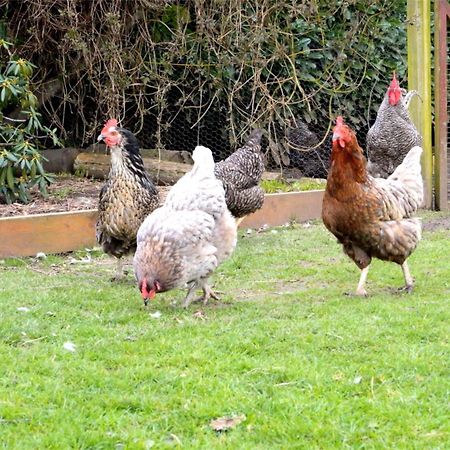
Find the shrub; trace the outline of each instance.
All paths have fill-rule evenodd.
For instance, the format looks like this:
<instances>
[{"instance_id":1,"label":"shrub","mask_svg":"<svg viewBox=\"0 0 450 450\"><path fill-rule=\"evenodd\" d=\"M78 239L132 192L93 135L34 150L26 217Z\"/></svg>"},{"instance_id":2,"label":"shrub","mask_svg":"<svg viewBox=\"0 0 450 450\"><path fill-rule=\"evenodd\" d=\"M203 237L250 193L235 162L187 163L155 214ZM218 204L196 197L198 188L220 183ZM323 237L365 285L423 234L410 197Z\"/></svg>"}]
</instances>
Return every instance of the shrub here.
<instances>
[{"instance_id":1,"label":"shrub","mask_svg":"<svg viewBox=\"0 0 450 450\"><path fill-rule=\"evenodd\" d=\"M0 194L8 204L18 200L25 203L29 200L31 187L37 185L41 193L45 195L47 186L52 180L51 176L45 173L42 164L42 157L39 151L39 139L51 137L54 145L59 144L55 134L56 129L52 130L42 125L41 116L37 109L37 99L32 90L31 79L35 66L27 60L17 57L11 52L12 44L0 38L0 47L2 51L1 61L4 68L0 75ZM19 118L11 118L6 115L11 113ZM18 108L20 111L17 115Z\"/></svg>"},{"instance_id":2,"label":"shrub","mask_svg":"<svg viewBox=\"0 0 450 450\"><path fill-rule=\"evenodd\" d=\"M36 65L48 67L48 79L60 79L64 95L47 108L67 138L77 145L89 143L106 116L115 115L136 133L146 128L141 137L147 146L189 150L198 141L219 151L217 157L223 157L253 126L266 129L270 151L274 160L286 164L290 160L284 151L286 131L294 119L302 119L321 138L329 131L331 120L338 114L343 114L347 122L358 130L358 137L363 146L369 122L373 119L395 69L403 83L406 72L406 0L315 0L248 0L178 0L98 0L94 2L69 2L65 0L22 2L4 0L9 34L21 37L26 54Z\"/></svg>"}]
</instances>

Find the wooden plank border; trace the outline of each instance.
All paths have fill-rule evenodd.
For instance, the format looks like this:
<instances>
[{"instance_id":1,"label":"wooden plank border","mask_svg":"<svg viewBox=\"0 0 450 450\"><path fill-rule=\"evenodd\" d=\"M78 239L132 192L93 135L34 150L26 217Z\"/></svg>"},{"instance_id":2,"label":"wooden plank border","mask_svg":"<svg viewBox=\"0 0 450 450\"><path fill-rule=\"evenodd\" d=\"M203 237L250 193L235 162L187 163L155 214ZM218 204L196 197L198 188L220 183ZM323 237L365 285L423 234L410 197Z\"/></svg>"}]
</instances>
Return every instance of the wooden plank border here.
<instances>
[{"instance_id":1,"label":"wooden plank border","mask_svg":"<svg viewBox=\"0 0 450 450\"><path fill-rule=\"evenodd\" d=\"M248 216L241 222L240 227L249 228L258 228L265 225L272 226L278 226L283 225L291 221L301 222L313 219L317 219L321 217L322 205L324 190L313 190L315 191L295 192L272 194L266 194L263 208Z\"/></svg>"},{"instance_id":2,"label":"wooden plank border","mask_svg":"<svg viewBox=\"0 0 450 450\"><path fill-rule=\"evenodd\" d=\"M4 218L0 219L0 258L13 257L35 256L38 252L51 253L62 253L96 245L95 232L95 224L97 216L97 210L85 210L81 211L54 213ZM324 190L273 194L266 194L264 205L262 209L246 217L239 227L245 228L258 228L264 225L273 226L282 225L294 220L298 222L320 218Z\"/></svg>"},{"instance_id":3,"label":"wooden plank border","mask_svg":"<svg viewBox=\"0 0 450 450\"><path fill-rule=\"evenodd\" d=\"M76 250L81 248L94 246L95 242L95 223L97 215L97 210L85 210L83 211L54 213L4 218L0 219L0 257L11 257L34 256L39 252L50 253L58 253Z\"/></svg>"}]
</instances>

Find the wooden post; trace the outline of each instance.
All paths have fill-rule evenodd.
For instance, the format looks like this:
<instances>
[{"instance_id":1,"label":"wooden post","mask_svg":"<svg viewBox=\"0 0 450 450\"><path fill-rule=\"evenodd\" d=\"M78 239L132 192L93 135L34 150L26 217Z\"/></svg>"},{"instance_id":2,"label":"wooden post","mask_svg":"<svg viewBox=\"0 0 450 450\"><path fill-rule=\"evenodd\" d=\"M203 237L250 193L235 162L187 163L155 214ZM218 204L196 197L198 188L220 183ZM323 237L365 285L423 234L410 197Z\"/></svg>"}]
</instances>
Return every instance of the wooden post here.
<instances>
[{"instance_id":1,"label":"wooden post","mask_svg":"<svg viewBox=\"0 0 450 450\"><path fill-rule=\"evenodd\" d=\"M411 117L423 138L423 143L424 153L422 157L422 170L424 181L425 196L424 205L427 209L433 207L432 189L433 161L431 132L432 134L431 95L431 59L430 24L430 0L408 0L407 9L407 21L408 25L407 32L408 43L407 47L408 55L408 89L418 91L420 98L416 96L411 102L410 111Z\"/></svg>"},{"instance_id":2,"label":"wooden post","mask_svg":"<svg viewBox=\"0 0 450 450\"><path fill-rule=\"evenodd\" d=\"M441 210L445 210L449 208L449 198L447 144L448 117L447 104L447 33L447 16L450 16L450 5L447 0L435 0L435 12L434 16L435 20L435 85L434 89L435 99L435 180L436 206Z\"/></svg>"}]
</instances>

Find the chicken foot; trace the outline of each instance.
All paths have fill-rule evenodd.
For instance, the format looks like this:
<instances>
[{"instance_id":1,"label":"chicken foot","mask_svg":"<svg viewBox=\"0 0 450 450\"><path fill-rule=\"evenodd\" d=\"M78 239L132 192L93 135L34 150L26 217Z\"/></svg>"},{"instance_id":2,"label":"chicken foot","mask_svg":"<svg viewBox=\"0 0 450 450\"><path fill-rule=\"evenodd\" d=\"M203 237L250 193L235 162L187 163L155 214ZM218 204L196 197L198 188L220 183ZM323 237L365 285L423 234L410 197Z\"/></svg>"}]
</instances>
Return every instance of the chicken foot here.
<instances>
[{"instance_id":1,"label":"chicken foot","mask_svg":"<svg viewBox=\"0 0 450 450\"><path fill-rule=\"evenodd\" d=\"M186 308L193 302L202 301L205 305L211 297L216 300L221 300L211 288L207 281L208 280L204 280L199 282L195 282L190 286L187 294L183 302L182 307ZM192 299L196 290L199 287L201 287L203 292L203 296L201 296L195 299Z\"/></svg>"},{"instance_id":2,"label":"chicken foot","mask_svg":"<svg viewBox=\"0 0 450 450\"><path fill-rule=\"evenodd\" d=\"M367 296L367 292L365 289L365 285L367 277L369 270L369 265L361 270L361 274L359 282L356 291L356 295L361 296Z\"/></svg>"},{"instance_id":3,"label":"chicken foot","mask_svg":"<svg viewBox=\"0 0 450 450\"><path fill-rule=\"evenodd\" d=\"M200 300L203 301L203 304L206 304L210 297L211 298L220 301L220 297L218 297L214 291L213 291L209 285L205 283L202 288L203 292L203 296L198 299L200 302Z\"/></svg>"}]
</instances>

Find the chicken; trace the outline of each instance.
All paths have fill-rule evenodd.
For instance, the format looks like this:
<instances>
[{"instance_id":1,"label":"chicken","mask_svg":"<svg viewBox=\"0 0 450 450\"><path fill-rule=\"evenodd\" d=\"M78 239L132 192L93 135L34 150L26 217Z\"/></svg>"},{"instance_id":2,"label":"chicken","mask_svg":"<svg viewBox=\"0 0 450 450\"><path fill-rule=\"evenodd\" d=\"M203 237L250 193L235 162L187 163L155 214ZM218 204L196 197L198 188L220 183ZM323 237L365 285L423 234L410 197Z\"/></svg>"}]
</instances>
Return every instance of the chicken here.
<instances>
[{"instance_id":1,"label":"chicken","mask_svg":"<svg viewBox=\"0 0 450 450\"><path fill-rule=\"evenodd\" d=\"M327 136L322 144L315 132L311 131L308 127L306 123L299 119L295 120L291 127L287 131L286 135L288 144L290 148L290 158L292 166L299 168L303 177L322 178L326 178L329 166L329 148L328 141L331 141L331 135Z\"/></svg>"},{"instance_id":2,"label":"chicken","mask_svg":"<svg viewBox=\"0 0 450 450\"><path fill-rule=\"evenodd\" d=\"M133 262L137 283L145 304L158 293L188 285L188 291L182 306L189 306L197 288L202 288L204 304L210 297L217 298L209 286L208 278L221 262L230 256L236 246L237 230L235 220L226 206L224 190L221 182L214 176L214 162L211 151L207 148L199 146L193 152L194 165L191 171L184 175L171 189L164 204L147 217L140 227L137 237L137 248Z\"/></svg>"},{"instance_id":3,"label":"chicken","mask_svg":"<svg viewBox=\"0 0 450 450\"><path fill-rule=\"evenodd\" d=\"M401 264L405 281L405 291L412 292L413 282L407 263L407 259L415 249L421 237L421 221L412 217L423 201L423 185L420 161L423 148L416 146L412 148L391 176L386 179L374 178L367 173L366 160L353 132L343 121L342 117L338 117L334 128L330 171L323 201L322 218L325 225L343 246L344 252L352 259L362 272L356 291L357 295L366 295L365 284L372 257Z\"/></svg>"},{"instance_id":4,"label":"chicken","mask_svg":"<svg viewBox=\"0 0 450 450\"><path fill-rule=\"evenodd\" d=\"M119 280L123 277L122 256L134 252L136 245L136 238L137 232L144 219L159 206L159 197L157 189L145 171L136 137L128 130L118 127L117 120L109 119L97 139L105 142L111 153L111 166L107 181L100 192L98 210L99 214L96 226L96 234L97 240L105 252L118 258L116 275L114 279Z\"/></svg>"},{"instance_id":5,"label":"chicken","mask_svg":"<svg viewBox=\"0 0 450 450\"><path fill-rule=\"evenodd\" d=\"M228 208L239 224L245 216L261 208L264 202L264 191L259 185L264 169L264 163L263 156L261 152L261 143L262 131L256 128L250 135L245 145L237 150L223 161L216 163L214 170L216 177L223 182L226 201Z\"/></svg>"},{"instance_id":6,"label":"chicken","mask_svg":"<svg viewBox=\"0 0 450 450\"><path fill-rule=\"evenodd\" d=\"M402 90L394 72L392 80L382 103L379 108L375 122L369 130L367 137L368 171L372 176L385 178L393 173L395 169L401 162L411 148L415 146L422 146L422 140L421 136L411 120L408 113L408 108L411 98L418 93L412 90L404 95L406 91Z\"/></svg>"}]
</instances>

